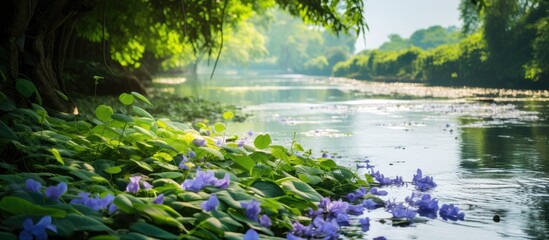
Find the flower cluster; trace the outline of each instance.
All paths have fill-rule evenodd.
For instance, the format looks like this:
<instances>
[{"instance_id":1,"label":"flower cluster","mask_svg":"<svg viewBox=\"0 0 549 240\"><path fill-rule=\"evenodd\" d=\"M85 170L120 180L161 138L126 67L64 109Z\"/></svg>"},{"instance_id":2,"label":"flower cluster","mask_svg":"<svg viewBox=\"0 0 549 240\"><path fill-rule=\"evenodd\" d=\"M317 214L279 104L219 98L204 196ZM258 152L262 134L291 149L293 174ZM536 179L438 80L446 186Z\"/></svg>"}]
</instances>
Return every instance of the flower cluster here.
<instances>
[{"instance_id":1,"label":"flower cluster","mask_svg":"<svg viewBox=\"0 0 549 240\"><path fill-rule=\"evenodd\" d=\"M52 216L43 216L35 226L31 218L27 218L23 223L23 229L19 235L19 239L24 240L33 240L35 236L37 239L46 239L48 238L46 230L49 230L53 232L57 233L57 227L52 224Z\"/></svg>"},{"instance_id":2,"label":"flower cluster","mask_svg":"<svg viewBox=\"0 0 549 240\"><path fill-rule=\"evenodd\" d=\"M90 197L91 193L86 192L78 193L79 197L80 198L75 198L70 201L71 204L78 204L83 205L97 211L102 210L108 209L109 214L113 214L117 209L115 204L113 204L114 196L110 194L108 194L103 197L99 197L99 194L96 194L92 197Z\"/></svg>"},{"instance_id":3,"label":"flower cluster","mask_svg":"<svg viewBox=\"0 0 549 240\"><path fill-rule=\"evenodd\" d=\"M55 186L51 186L47 187L44 193L44 196L49 199L56 201L58 201L61 196L67 191L67 184L63 182L61 182ZM41 193L41 188L42 186L40 182L36 181L33 179L27 179L25 183L26 187L29 192Z\"/></svg>"},{"instance_id":4,"label":"flower cluster","mask_svg":"<svg viewBox=\"0 0 549 240\"><path fill-rule=\"evenodd\" d=\"M197 192L201 190L207 186L214 186L220 188L227 188L230 183L230 176L227 172L224 177L225 178L220 179L216 178L213 171L205 171L207 172L202 171L198 168L196 173L196 177L193 179L187 179L180 185L183 189L188 191Z\"/></svg>"},{"instance_id":5,"label":"flower cluster","mask_svg":"<svg viewBox=\"0 0 549 240\"><path fill-rule=\"evenodd\" d=\"M433 181L433 177L426 176L424 177L423 178L421 169L417 169L417 174L413 176L412 184L416 185L422 192L436 187L436 183Z\"/></svg>"},{"instance_id":6,"label":"flower cluster","mask_svg":"<svg viewBox=\"0 0 549 240\"><path fill-rule=\"evenodd\" d=\"M133 176L129 178L130 180L130 181L126 188L126 192L135 193L137 193L140 189L140 185L142 184L144 189L147 190L151 190L153 186L149 183L145 181L141 181L141 176Z\"/></svg>"},{"instance_id":7,"label":"flower cluster","mask_svg":"<svg viewBox=\"0 0 549 240\"><path fill-rule=\"evenodd\" d=\"M448 204L443 204L440 209L439 214L441 217L442 218L445 220L449 219L454 221L461 220L463 221L464 219L464 213L460 213L458 207L456 207L452 204L446 205Z\"/></svg>"}]
</instances>

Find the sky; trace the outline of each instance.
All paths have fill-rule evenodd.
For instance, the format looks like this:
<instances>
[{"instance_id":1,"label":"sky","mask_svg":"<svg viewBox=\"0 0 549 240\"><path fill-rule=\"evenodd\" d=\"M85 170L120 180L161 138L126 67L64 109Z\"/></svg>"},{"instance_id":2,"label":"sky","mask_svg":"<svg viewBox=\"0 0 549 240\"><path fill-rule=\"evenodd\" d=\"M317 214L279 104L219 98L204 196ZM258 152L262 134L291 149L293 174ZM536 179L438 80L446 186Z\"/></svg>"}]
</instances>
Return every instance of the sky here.
<instances>
[{"instance_id":1,"label":"sky","mask_svg":"<svg viewBox=\"0 0 549 240\"><path fill-rule=\"evenodd\" d=\"M458 8L460 0L365 0L365 15L369 30L366 34L366 44L361 36L356 43L356 51L358 52L364 49L372 49L377 48L382 44L388 40L388 35L395 33L404 38L409 38L414 31L427 28L434 25L440 25L444 27L453 26L461 26Z\"/></svg>"}]
</instances>

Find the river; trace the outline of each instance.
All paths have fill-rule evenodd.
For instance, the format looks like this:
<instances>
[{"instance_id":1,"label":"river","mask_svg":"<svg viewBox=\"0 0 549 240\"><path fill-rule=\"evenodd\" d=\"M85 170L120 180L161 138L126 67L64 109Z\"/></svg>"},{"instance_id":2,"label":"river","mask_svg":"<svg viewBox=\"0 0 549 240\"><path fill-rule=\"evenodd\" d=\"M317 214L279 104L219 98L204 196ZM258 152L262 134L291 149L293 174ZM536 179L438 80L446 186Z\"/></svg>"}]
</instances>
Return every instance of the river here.
<instances>
[{"instance_id":1,"label":"river","mask_svg":"<svg viewBox=\"0 0 549 240\"><path fill-rule=\"evenodd\" d=\"M382 209L364 213L372 219L370 230L362 236L366 239L381 236L391 239L549 239L549 92L467 88L430 87L419 84L374 83L298 75L249 74L245 75L219 75L210 80L205 77L198 81L184 81L179 78L159 79L155 85L170 93L182 95L198 95L208 100L243 106L243 112L253 114L243 123L228 123L228 133L242 135L249 131L270 133L275 142L288 145L295 131L297 141L307 148L312 148L314 156L320 156L324 150L341 164L357 170L362 175L367 169L355 167L357 163L369 159L376 169L390 177L398 175L408 182L419 167L425 175L433 176L438 186L428 192L442 203L453 203L465 213L465 221L452 222L440 219L416 222L406 227L397 227L380 220L391 216ZM415 190L412 185L401 187L388 187L389 194L386 198L402 201ZM502 218L499 222L492 220L496 214Z\"/></svg>"}]
</instances>

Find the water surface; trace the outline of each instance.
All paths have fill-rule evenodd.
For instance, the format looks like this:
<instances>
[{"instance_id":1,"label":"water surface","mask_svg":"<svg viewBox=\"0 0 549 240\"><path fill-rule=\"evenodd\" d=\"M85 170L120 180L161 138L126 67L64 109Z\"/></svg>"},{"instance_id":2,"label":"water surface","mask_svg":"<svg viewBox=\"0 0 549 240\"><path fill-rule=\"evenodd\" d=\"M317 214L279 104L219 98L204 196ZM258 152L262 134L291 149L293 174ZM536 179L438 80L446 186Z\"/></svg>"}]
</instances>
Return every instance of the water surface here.
<instances>
[{"instance_id":1,"label":"water surface","mask_svg":"<svg viewBox=\"0 0 549 240\"><path fill-rule=\"evenodd\" d=\"M232 75L218 76L211 80L188 81L176 84L156 83L166 91L181 95L198 95L209 100L243 106L244 111L253 114L245 123L229 123L229 133L243 135L250 130L269 133L279 143L288 145L295 131L298 140L304 147L313 149L313 155L319 156L326 150L339 163L356 169L356 164L368 159L386 176L402 175L405 181L410 181L417 168L421 168L425 174L433 176L438 187L428 192L442 203L454 203L466 214L465 221L453 222L439 219L415 223L408 227L396 227L378 220L391 216L381 209L364 214L372 219L370 230L362 236L366 239L382 236L393 239L549 239L549 110L548 91L524 91L492 89L428 87L418 84L367 83L349 80L297 75L257 75ZM412 185L404 187L388 187L389 198L401 201L415 190ZM494 215L502 216L500 222L493 222ZM358 173L365 173L366 169L360 168Z\"/></svg>"}]
</instances>

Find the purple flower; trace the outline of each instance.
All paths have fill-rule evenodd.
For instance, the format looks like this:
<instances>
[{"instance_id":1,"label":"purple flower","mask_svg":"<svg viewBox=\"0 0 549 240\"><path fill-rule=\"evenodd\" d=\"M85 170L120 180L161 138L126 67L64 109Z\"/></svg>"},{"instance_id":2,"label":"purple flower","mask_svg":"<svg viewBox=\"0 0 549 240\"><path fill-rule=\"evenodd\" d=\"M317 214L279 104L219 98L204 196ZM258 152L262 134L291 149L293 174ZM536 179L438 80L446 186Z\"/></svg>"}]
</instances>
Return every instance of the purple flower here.
<instances>
[{"instance_id":1,"label":"purple flower","mask_svg":"<svg viewBox=\"0 0 549 240\"><path fill-rule=\"evenodd\" d=\"M380 185L389 185L393 183L393 181L389 178L386 177L378 171L377 170L374 174L372 169L372 174L371 174L374 178Z\"/></svg>"},{"instance_id":2,"label":"purple flower","mask_svg":"<svg viewBox=\"0 0 549 240\"><path fill-rule=\"evenodd\" d=\"M362 203L365 208L371 210L376 208L381 204L379 204L372 199L370 198L365 200L364 199L363 203Z\"/></svg>"},{"instance_id":3,"label":"purple flower","mask_svg":"<svg viewBox=\"0 0 549 240\"><path fill-rule=\"evenodd\" d=\"M347 212L352 215L358 216L363 214L364 210L364 206L360 205L349 205Z\"/></svg>"},{"instance_id":4,"label":"purple flower","mask_svg":"<svg viewBox=\"0 0 549 240\"><path fill-rule=\"evenodd\" d=\"M73 204L80 204L97 211L99 210L106 209L110 206L108 205L115 205L111 203L114 201L114 196L110 194L105 195L102 199L101 199L97 193L93 198L89 197L91 193L83 192L82 192L78 194L80 198L76 198L72 199L70 203Z\"/></svg>"},{"instance_id":5,"label":"purple flower","mask_svg":"<svg viewBox=\"0 0 549 240\"><path fill-rule=\"evenodd\" d=\"M186 179L181 185L182 188L189 191L197 192L207 186L214 186L220 188L227 188L230 183L230 176L227 172L223 179L218 179L214 176L214 172L210 171L204 172L197 168L197 173L195 179Z\"/></svg>"},{"instance_id":6,"label":"purple flower","mask_svg":"<svg viewBox=\"0 0 549 240\"><path fill-rule=\"evenodd\" d=\"M412 184L416 185L422 192L432 188L436 187L436 183L433 181L433 177L429 177L429 176L422 177L422 172L419 168L417 171L417 174L413 176Z\"/></svg>"},{"instance_id":7,"label":"purple flower","mask_svg":"<svg viewBox=\"0 0 549 240\"><path fill-rule=\"evenodd\" d=\"M331 199L329 197L325 197L322 199L321 200L318 205L319 208L323 208L326 209L329 204L331 203Z\"/></svg>"},{"instance_id":8,"label":"purple flower","mask_svg":"<svg viewBox=\"0 0 549 240\"><path fill-rule=\"evenodd\" d=\"M244 234L243 239L244 240L259 240L259 235L255 230L251 229L250 229Z\"/></svg>"},{"instance_id":9,"label":"purple flower","mask_svg":"<svg viewBox=\"0 0 549 240\"><path fill-rule=\"evenodd\" d=\"M316 218L313 222L315 226L318 230L319 229L321 233L325 235L325 239L337 239L339 235L338 230L339 232L339 226L336 220L334 218L330 221L325 221L321 218Z\"/></svg>"},{"instance_id":10,"label":"purple flower","mask_svg":"<svg viewBox=\"0 0 549 240\"><path fill-rule=\"evenodd\" d=\"M286 238L288 240L307 240L304 238L298 237L291 233L287 233Z\"/></svg>"},{"instance_id":11,"label":"purple flower","mask_svg":"<svg viewBox=\"0 0 549 240\"><path fill-rule=\"evenodd\" d=\"M426 195L423 195L421 200L416 201L415 203L421 211L435 211L435 212L439 209L438 202L435 198L430 198L432 197L428 194L424 194Z\"/></svg>"},{"instance_id":12,"label":"purple flower","mask_svg":"<svg viewBox=\"0 0 549 240\"><path fill-rule=\"evenodd\" d=\"M117 207L114 203L110 205L108 209L108 213L111 215L114 214L118 209Z\"/></svg>"},{"instance_id":13,"label":"purple flower","mask_svg":"<svg viewBox=\"0 0 549 240\"><path fill-rule=\"evenodd\" d=\"M267 228L271 226L272 224L271 220L267 215L263 214L259 219L259 223L263 226Z\"/></svg>"},{"instance_id":14,"label":"purple flower","mask_svg":"<svg viewBox=\"0 0 549 240\"><path fill-rule=\"evenodd\" d=\"M196 157L196 153L195 152L191 150L191 151L188 152L188 157L191 158L195 158Z\"/></svg>"},{"instance_id":15,"label":"purple flower","mask_svg":"<svg viewBox=\"0 0 549 240\"><path fill-rule=\"evenodd\" d=\"M316 210L314 210L311 208L308 209L309 216L310 218L314 218L323 214L324 210L325 209L320 208Z\"/></svg>"},{"instance_id":16,"label":"purple flower","mask_svg":"<svg viewBox=\"0 0 549 240\"><path fill-rule=\"evenodd\" d=\"M224 189L228 187L230 183L230 175L227 173L225 173L224 178L220 179L215 179L212 184L213 185L216 187Z\"/></svg>"},{"instance_id":17,"label":"purple flower","mask_svg":"<svg viewBox=\"0 0 549 240\"><path fill-rule=\"evenodd\" d=\"M362 187L358 189L355 192L356 199L357 198L361 198L365 195L366 195L368 191L367 190L365 187Z\"/></svg>"},{"instance_id":18,"label":"purple flower","mask_svg":"<svg viewBox=\"0 0 549 240\"><path fill-rule=\"evenodd\" d=\"M380 237L376 237L372 240L387 240L385 237L381 236Z\"/></svg>"},{"instance_id":19,"label":"purple flower","mask_svg":"<svg viewBox=\"0 0 549 240\"><path fill-rule=\"evenodd\" d=\"M292 225L293 231L294 234L302 236L312 236L312 230L313 230L311 225L307 226L307 227L298 222L294 222Z\"/></svg>"},{"instance_id":20,"label":"purple flower","mask_svg":"<svg viewBox=\"0 0 549 240\"><path fill-rule=\"evenodd\" d=\"M362 232L363 230L365 232L369 230L370 225L370 221L369 217L364 217L366 218L361 218L359 221L359 222L361 226Z\"/></svg>"},{"instance_id":21,"label":"purple flower","mask_svg":"<svg viewBox=\"0 0 549 240\"><path fill-rule=\"evenodd\" d=\"M36 192L40 193L41 187L41 183L36 181L33 179L27 179L26 182L26 187L29 192Z\"/></svg>"},{"instance_id":22,"label":"purple flower","mask_svg":"<svg viewBox=\"0 0 549 240\"><path fill-rule=\"evenodd\" d=\"M67 190L67 184L63 182L62 182L55 186L51 186L46 189L45 194L46 197L53 200L58 200L60 196L64 194Z\"/></svg>"},{"instance_id":23,"label":"purple flower","mask_svg":"<svg viewBox=\"0 0 549 240\"><path fill-rule=\"evenodd\" d=\"M348 202L354 202L357 198L356 194L354 193L350 193L346 195L345 198L346 198L350 201Z\"/></svg>"},{"instance_id":24,"label":"purple flower","mask_svg":"<svg viewBox=\"0 0 549 240\"><path fill-rule=\"evenodd\" d=\"M322 156L322 158L328 158L329 156L327 153L323 153Z\"/></svg>"},{"instance_id":25,"label":"purple flower","mask_svg":"<svg viewBox=\"0 0 549 240\"><path fill-rule=\"evenodd\" d=\"M445 220L449 219L454 221L461 220L463 221L464 219L464 213L460 213L458 207L456 207L452 204L446 205L448 204L443 204L439 211L439 215Z\"/></svg>"},{"instance_id":26,"label":"purple flower","mask_svg":"<svg viewBox=\"0 0 549 240\"><path fill-rule=\"evenodd\" d=\"M19 239L24 240L33 240L34 236L38 239L47 239L47 234L46 230L48 229L53 232L57 233L57 227L51 223L53 221L52 220L51 216L43 216L35 226L32 220L33 219L27 218L23 223L23 230L20 232Z\"/></svg>"},{"instance_id":27,"label":"purple flower","mask_svg":"<svg viewBox=\"0 0 549 240\"><path fill-rule=\"evenodd\" d=\"M199 147L204 146L206 145L206 141L205 139L195 138L192 142L194 145Z\"/></svg>"},{"instance_id":28,"label":"purple flower","mask_svg":"<svg viewBox=\"0 0 549 240\"><path fill-rule=\"evenodd\" d=\"M249 135L247 136L251 136L250 137L254 135L254 132L251 130L249 130L247 134Z\"/></svg>"},{"instance_id":29,"label":"purple flower","mask_svg":"<svg viewBox=\"0 0 549 240\"><path fill-rule=\"evenodd\" d=\"M241 207L244 208L245 208L245 212L248 218L253 220L257 222L258 220L258 214L259 214L261 210L259 202L254 199L247 203L241 203Z\"/></svg>"},{"instance_id":30,"label":"purple flower","mask_svg":"<svg viewBox=\"0 0 549 240\"><path fill-rule=\"evenodd\" d=\"M202 209L208 212L213 210L218 206L219 202L219 201L215 193L213 193L209 196L211 197L201 205Z\"/></svg>"},{"instance_id":31,"label":"purple flower","mask_svg":"<svg viewBox=\"0 0 549 240\"><path fill-rule=\"evenodd\" d=\"M343 213L340 213L336 215L335 219L338 225L341 226L350 226L349 220L349 216L347 214Z\"/></svg>"},{"instance_id":32,"label":"purple flower","mask_svg":"<svg viewBox=\"0 0 549 240\"><path fill-rule=\"evenodd\" d=\"M146 190L151 190L153 187L151 184L145 181L143 181L142 184L143 184L143 188Z\"/></svg>"},{"instance_id":33,"label":"purple flower","mask_svg":"<svg viewBox=\"0 0 549 240\"><path fill-rule=\"evenodd\" d=\"M140 189L139 181L140 181L141 176L132 176L131 178L130 176L130 181L127 186L126 188L126 192L135 193L137 193Z\"/></svg>"},{"instance_id":34,"label":"purple flower","mask_svg":"<svg viewBox=\"0 0 549 240\"><path fill-rule=\"evenodd\" d=\"M181 169L185 170L189 170L189 167L185 164L188 160L189 159L185 156L181 156L182 158L182 159L179 164L178 167Z\"/></svg>"},{"instance_id":35,"label":"purple flower","mask_svg":"<svg viewBox=\"0 0 549 240\"><path fill-rule=\"evenodd\" d=\"M411 210L408 209L401 204L394 206L391 210L391 212L394 218L405 218L409 220L413 219L415 217L416 213L415 211Z\"/></svg>"},{"instance_id":36,"label":"purple flower","mask_svg":"<svg viewBox=\"0 0 549 240\"><path fill-rule=\"evenodd\" d=\"M164 194L159 194L153 201L153 203L158 204L163 204L164 200Z\"/></svg>"},{"instance_id":37,"label":"purple flower","mask_svg":"<svg viewBox=\"0 0 549 240\"><path fill-rule=\"evenodd\" d=\"M341 200L331 202L327 205L326 210L330 213L336 215L340 213L346 213L349 206L349 202L345 202L340 199Z\"/></svg>"},{"instance_id":38,"label":"purple flower","mask_svg":"<svg viewBox=\"0 0 549 240\"><path fill-rule=\"evenodd\" d=\"M384 196L388 195L388 192L384 190L378 190L378 188L376 187L374 187L370 189L370 193L372 193L374 195Z\"/></svg>"}]
</instances>

